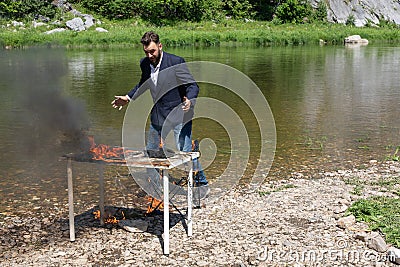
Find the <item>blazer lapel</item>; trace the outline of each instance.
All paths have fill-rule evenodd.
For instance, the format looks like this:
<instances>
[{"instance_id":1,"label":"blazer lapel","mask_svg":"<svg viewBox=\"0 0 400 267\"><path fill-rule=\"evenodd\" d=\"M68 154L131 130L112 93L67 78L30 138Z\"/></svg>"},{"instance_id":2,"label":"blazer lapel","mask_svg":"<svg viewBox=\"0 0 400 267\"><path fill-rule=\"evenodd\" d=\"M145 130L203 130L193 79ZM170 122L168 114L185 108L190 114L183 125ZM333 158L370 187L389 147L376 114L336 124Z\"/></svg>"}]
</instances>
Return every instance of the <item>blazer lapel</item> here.
<instances>
[{"instance_id":1,"label":"blazer lapel","mask_svg":"<svg viewBox=\"0 0 400 267\"><path fill-rule=\"evenodd\" d=\"M168 71L162 71L170 67L168 61L168 53L164 52L163 51L163 56L160 67L157 82L157 84L155 88L156 90L156 98L157 100L161 98L165 92L164 93L167 80L166 79L168 75L167 74Z\"/></svg>"}]
</instances>

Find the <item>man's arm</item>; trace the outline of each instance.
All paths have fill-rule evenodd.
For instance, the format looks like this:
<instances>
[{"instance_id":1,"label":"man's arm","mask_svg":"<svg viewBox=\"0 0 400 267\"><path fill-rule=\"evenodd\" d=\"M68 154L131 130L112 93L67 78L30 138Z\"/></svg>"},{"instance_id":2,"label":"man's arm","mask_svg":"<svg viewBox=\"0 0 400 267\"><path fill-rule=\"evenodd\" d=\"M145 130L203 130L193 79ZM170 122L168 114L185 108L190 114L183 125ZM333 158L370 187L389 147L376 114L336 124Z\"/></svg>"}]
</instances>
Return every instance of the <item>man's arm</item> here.
<instances>
[{"instance_id":1,"label":"man's arm","mask_svg":"<svg viewBox=\"0 0 400 267\"><path fill-rule=\"evenodd\" d=\"M149 81L150 75L150 64L147 58L143 58L140 62L141 74L141 78L139 82L132 90L128 92L127 96L130 100L134 100L138 98L141 94L145 92L148 88L145 83Z\"/></svg>"},{"instance_id":2,"label":"man's arm","mask_svg":"<svg viewBox=\"0 0 400 267\"><path fill-rule=\"evenodd\" d=\"M178 80L178 83L185 87L185 95L183 105L183 109L184 111L188 111L192 105L193 107L195 103L195 100L197 97L199 93L199 88L193 77L190 72L183 58L181 58L181 61L179 65L176 70L176 76Z\"/></svg>"},{"instance_id":3,"label":"man's arm","mask_svg":"<svg viewBox=\"0 0 400 267\"><path fill-rule=\"evenodd\" d=\"M140 66L142 71L141 78L138 84L124 96L115 96L115 98L111 103L114 108L119 108L117 109L121 110L123 106L127 104L129 101L134 100L142 94L147 88L145 85L146 80L148 80L148 74L147 74L144 61L146 59L142 59L140 63Z\"/></svg>"}]
</instances>

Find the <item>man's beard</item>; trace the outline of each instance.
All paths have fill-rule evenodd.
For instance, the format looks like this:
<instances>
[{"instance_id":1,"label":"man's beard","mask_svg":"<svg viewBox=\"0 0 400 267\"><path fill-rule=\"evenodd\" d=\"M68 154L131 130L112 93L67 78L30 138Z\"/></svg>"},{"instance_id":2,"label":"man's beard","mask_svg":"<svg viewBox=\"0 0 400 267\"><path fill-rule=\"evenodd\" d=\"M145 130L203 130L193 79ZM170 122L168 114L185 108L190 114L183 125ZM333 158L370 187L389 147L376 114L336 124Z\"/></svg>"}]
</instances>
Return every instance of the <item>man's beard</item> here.
<instances>
[{"instance_id":1,"label":"man's beard","mask_svg":"<svg viewBox=\"0 0 400 267\"><path fill-rule=\"evenodd\" d=\"M154 67L157 66L160 61L161 57L161 52L159 49L158 54L158 55L155 59L154 57L154 61L151 61L151 63Z\"/></svg>"}]
</instances>

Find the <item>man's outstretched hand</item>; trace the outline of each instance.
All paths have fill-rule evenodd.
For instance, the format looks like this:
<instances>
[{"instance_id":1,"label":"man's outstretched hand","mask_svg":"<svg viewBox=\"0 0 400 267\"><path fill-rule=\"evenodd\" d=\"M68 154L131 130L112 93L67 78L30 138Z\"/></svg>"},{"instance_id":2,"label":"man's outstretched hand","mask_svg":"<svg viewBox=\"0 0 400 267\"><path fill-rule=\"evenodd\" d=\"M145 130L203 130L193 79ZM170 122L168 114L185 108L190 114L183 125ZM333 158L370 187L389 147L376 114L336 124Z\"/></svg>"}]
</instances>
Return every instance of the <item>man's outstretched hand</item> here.
<instances>
[{"instance_id":1,"label":"man's outstretched hand","mask_svg":"<svg viewBox=\"0 0 400 267\"><path fill-rule=\"evenodd\" d=\"M113 107L114 108L118 108L118 110L121 110L123 106L127 104L129 101L128 97L126 96L115 96L115 98L111 103Z\"/></svg>"},{"instance_id":2,"label":"man's outstretched hand","mask_svg":"<svg viewBox=\"0 0 400 267\"><path fill-rule=\"evenodd\" d=\"M184 112L186 112L190 109L191 105L191 101L185 96L183 99L182 108Z\"/></svg>"}]
</instances>

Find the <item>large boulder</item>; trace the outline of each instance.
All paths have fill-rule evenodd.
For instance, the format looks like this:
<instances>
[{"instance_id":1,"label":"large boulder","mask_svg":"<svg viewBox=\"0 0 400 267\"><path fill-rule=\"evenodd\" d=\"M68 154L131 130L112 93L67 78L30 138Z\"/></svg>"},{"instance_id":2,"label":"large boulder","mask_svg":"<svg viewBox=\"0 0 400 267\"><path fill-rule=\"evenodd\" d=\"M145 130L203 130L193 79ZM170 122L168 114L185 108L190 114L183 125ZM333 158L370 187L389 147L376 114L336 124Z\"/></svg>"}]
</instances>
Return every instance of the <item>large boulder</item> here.
<instances>
[{"instance_id":1,"label":"large boulder","mask_svg":"<svg viewBox=\"0 0 400 267\"><path fill-rule=\"evenodd\" d=\"M87 29L91 27L95 24L95 20L93 16L92 15L84 14L82 15L85 20L84 25L85 28Z\"/></svg>"},{"instance_id":2,"label":"large boulder","mask_svg":"<svg viewBox=\"0 0 400 267\"><path fill-rule=\"evenodd\" d=\"M86 29L83 21L80 17L76 17L78 18L75 18L66 22L66 26L70 29L76 31L82 31Z\"/></svg>"},{"instance_id":3,"label":"large boulder","mask_svg":"<svg viewBox=\"0 0 400 267\"><path fill-rule=\"evenodd\" d=\"M353 17L355 26L359 27L364 26L368 23L370 23L378 25L381 19L400 25L400 1L384 0L354 0L346 1L328 0L327 3L328 8L327 13L327 17L328 21L338 23L346 23L349 18ZM320 1L326 1L324 0L311 0L312 5L316 7Z\"/></svg>"},{"instance_id":4,"label":"large boulder","mask_svg":"<svg viewBox=\"0 0 400 267\"><path fill-rule=\"evenodd\" d=\"M368 44L368 40L366 39L361 38L361 36L359 35L352 35L347 37L346 36L345 41L344 39L345 44L364 44L364 45Z\"/></svg>"},{"instance_id":5,"label":"large boulder","mask_svg":"<svg viewBox=\"0 0 400 267\"><path fill-rule=\"evenodd\" d=\"M400 249L394 247L390 247L387 253L387 254L389 261L394 263L400 265Z\"/></svg>"}]
</instances>

